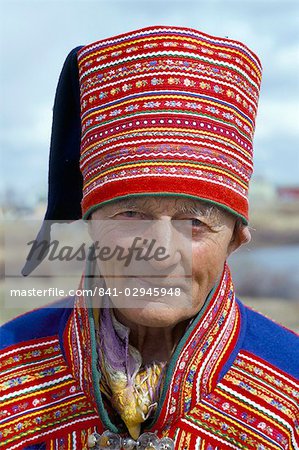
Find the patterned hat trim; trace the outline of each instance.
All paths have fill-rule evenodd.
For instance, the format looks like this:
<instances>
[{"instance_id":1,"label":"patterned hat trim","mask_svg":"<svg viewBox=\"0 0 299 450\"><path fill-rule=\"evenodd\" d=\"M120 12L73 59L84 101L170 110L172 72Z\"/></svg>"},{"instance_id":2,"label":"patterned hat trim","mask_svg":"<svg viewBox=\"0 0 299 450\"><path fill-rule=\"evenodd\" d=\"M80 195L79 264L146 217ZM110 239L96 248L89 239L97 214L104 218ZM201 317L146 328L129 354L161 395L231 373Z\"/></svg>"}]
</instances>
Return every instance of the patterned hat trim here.
<instances>
[{"instance_id":1,"label":"patterned hat trim","mask_svg":"<svg viewBox=\"0 0 299 450\"><path fill-rule=\"evenodd\" d=\"M262 66L260 60L257 55L252 52L248 46L237 40L233 40L233 39L210 35L192 28L160 25L152 25L139 30L128 32L118 35L113 36L108 39L98 40L95 43L82 48L81 53L82 57L88 56L92 52L101 44L102 48L99 52L104 53L113 49L119 49L126 46L126 42L122 43L130 36L130 44L138 44L144 36L149 35L151 40L151 41L172 40L171 36L165 36L165 32L170 33L174 33L176 36L176 40L180 40L183 44L187 42L193 42L196 44L199 38L207 48L216 49L226 47L227 52L234 52L243 57L243 52L246 53L246 58L248 62L252 64L255 70L256 70L257 65L260 69L259 73L261 77ZM211 40L217 41L219 45L211 44ZM243 49L242 53L238 50ZM110 45L114 43L114 47Z\"/></svg>"},{"instance_id":2,"label":"patterned hat trim","mask_svg":"<svg viewBox=\"0 0 299 450\"><path fill-rule=\"evenodd\" d=\"M167 192L157 192L151 193L143 192L145 193L129 194L115 197L112 199L99 202L101 203L96 204L89 209L83 217L83 220L88 220L91 218L91 214L101 207L112 203L118 200L122 200L126 199L142 197L146 196L149 197L177 197L189 199L202 201L209 204L214 205L231 214L240 218L243 224L247 226L248 222L246 218L240 214L236 214L236 212L231 208L218 202L211 200L207 198L202 198L196 195L192 195L179 193Z\"/></svg>"},{"instance_id":3,"label":"patterned hat trim","mask_svg":"<svg viewBox=\"0 0 299 450\"><path fill-rule=\"evenodd\" d=\"M245 224L248 218L248 189L253 167L253 154L252 145L261 77L261 63L253 52L240 42L208 35L189 28L153 26L96 42L80 49L78 53L82 133L81 142L80 168L83 176L83 191L82 208L84 219L96 207L109 201L131 195L179 195L188 198L196 198L216 204L240 217Z\"/></svg>"}]
</instances>

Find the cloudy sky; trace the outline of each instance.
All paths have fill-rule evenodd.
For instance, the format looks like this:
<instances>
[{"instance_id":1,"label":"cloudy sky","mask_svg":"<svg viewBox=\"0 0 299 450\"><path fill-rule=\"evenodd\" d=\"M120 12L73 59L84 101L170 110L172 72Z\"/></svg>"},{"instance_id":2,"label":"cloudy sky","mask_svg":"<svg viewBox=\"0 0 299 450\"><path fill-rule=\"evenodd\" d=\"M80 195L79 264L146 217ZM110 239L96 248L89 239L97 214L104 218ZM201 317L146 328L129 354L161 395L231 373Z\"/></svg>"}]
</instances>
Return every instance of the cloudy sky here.
<instances>
[{"instance_id":1,"label":"cloudy sky","mask_svg":"<svg viewBox=\"0 0 299 450\"><path fill-rule=\"evenodd\" d=\"M47 176L52 107L58 77L66 55L74 47L148 25L172 25L192 27L208 33L243 41L258 54L264 67L262 88L255 140L255 173L266 177L276 185L290 185L299 184L299 75L299 0L293 0L150 0L34 0L0 0L1 12L0 50L1 62L0 76L1 110L0 132L1 144L1 193L13 188L26 204L47 191Z\"/></svg>"}]
</instances>

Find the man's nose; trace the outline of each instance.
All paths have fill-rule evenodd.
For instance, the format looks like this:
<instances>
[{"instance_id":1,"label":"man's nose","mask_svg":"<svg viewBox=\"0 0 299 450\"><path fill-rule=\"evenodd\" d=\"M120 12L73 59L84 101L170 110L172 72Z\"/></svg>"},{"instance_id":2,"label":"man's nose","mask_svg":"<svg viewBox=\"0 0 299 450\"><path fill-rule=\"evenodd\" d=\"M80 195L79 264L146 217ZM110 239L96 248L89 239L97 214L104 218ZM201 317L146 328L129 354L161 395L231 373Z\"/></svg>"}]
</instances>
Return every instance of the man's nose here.
<instances>
[{"instance_id":1,"label":"man's nose","mask_svg":"<svg viewBox=\"0 0 299 450\"><path fill-rule=\"evenodd\" d=\"M167 269L180 263L182 259L182 243L178 233L172 221L167 219L160 219L152 221L151 225L147 231L146 236L147 242L147 246L151 246L151 257L149 260L150 265L157 270L161 271Z\"/></svg>"}]
</instances>

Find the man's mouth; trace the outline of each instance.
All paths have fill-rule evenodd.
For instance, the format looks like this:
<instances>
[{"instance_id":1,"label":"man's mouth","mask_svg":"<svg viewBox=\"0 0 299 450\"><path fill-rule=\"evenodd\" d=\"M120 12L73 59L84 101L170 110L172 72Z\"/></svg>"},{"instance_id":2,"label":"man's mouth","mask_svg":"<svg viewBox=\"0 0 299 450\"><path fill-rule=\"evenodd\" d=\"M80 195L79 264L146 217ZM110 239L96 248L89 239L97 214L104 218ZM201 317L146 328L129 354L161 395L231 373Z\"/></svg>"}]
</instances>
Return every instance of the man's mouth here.
<instances>
[{"instance_id":1,"label":"man's mouth","mask_svg":"<svg viewBox=\"0 0 299 450\"><path fill-rule=\"evenodd\" d=\"M171 288L174 289L178 288L184 291L190 290L191 281L191 277L181 276L173 276L169 277L161 276L160 277L154 276L130 276L129 279L134 279L134 283L136 280L136 285L142 285L142 287L155 288L155 287L160 289L163 288L167 289Z\"/></svg>"}]
</instances>

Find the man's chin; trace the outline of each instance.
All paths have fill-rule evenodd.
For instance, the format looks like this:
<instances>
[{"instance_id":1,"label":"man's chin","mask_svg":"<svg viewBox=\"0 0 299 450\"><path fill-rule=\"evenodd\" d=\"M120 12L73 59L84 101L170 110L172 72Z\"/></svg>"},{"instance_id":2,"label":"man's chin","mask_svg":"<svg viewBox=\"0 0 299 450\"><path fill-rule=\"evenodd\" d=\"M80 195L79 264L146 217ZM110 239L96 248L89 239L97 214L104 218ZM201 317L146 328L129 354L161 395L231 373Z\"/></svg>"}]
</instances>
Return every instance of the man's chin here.
<instances>
[{"instance_id":1,"label":"man's chin","mask_svg":"<svg viewBox=\"0 0 299 450\"><path fill-rule=\"evenodd\" d=\"M133 324L140 326L156 328L167 327L172 327L193 316L191 306L188 308L171 307L163 302L156 301L155 303L149 302L141 307L131 308L115 308L117 317L122 321L129 322L128 325Z\"/></svg>"},{"instance_id":2,"label":"man's chin","mask_svg":"<svg viewBox=\"0 0 299 450\"><path fill-rule=\"evenodd\" d=\"M123 295L120 295L116 297L112 297L111 300L113 304L116 308L120 308L125 309L125 308L140 309L145 309L149 310L154 309L161 309L171 310L188 308L192 308L192 302L191 295L184 294L179 297L164 295L166 296L156 296L148 295L132 297L127 297Z\"/></svg>"}]
</instances>

